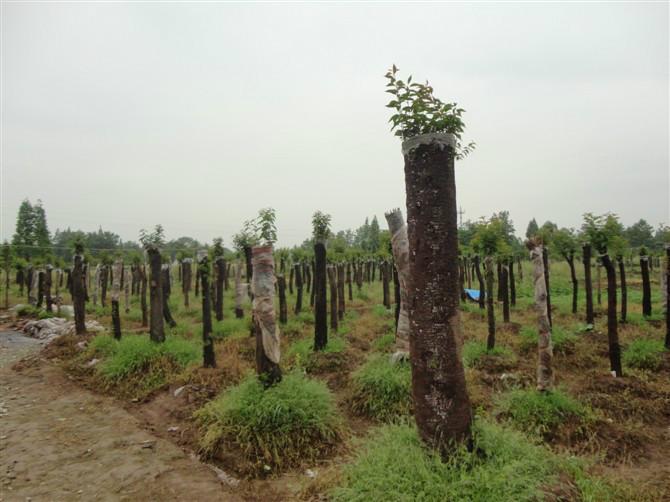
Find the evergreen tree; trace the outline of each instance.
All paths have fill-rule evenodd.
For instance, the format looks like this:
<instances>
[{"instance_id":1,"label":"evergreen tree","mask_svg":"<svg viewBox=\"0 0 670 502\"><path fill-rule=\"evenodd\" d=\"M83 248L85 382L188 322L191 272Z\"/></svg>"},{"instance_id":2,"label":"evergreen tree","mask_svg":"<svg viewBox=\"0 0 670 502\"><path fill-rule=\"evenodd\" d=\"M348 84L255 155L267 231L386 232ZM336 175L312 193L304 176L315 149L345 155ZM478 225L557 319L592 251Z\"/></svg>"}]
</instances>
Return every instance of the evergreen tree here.
<instances>
[{"instance_id":1,"label":"evergreen tree","mask_svg":"<svg viewBox=\"0 0 670 502\"><path fill-rule=\"evenodd\" d=\"M48 229L46 214L41 200L38 199L37 203L32 208L33 212L34 230L33 238L35 245L40 247L39 252L40 255L46 254L49 250L51 243L50 233Z\"/></svg>"},{"instance_id":2,"label":"evergreen tree","mask_svg":"<svg viewBox=\"0 0 670 502\"><path fill-rule=\"evenodd\" d=\"M368 251L375 253L379 249L380 243L380 228L378 220L376 214L373 218L368 230Z\"/></svg>"},{"instance_id":3,"label":"evergreen tree","mask_svg":"<svg viewBox=\"0 0 670 502\"><path fill-rule=\"evenodd\" d=\"M12 240L12 244L16 246L17 252L20 256L28 259L34 255L35 249L29 246L35 245L34 241L35 229L35 220L33 207L28 199L24 199L20 205L18 213L15 233Z\"/></svg>"},{"instance_id":4,"label":"evergreen tree","mask_svg":"<svg viewBox=\"0 0 670 502\"><path fill-rule=\"evenodd\" d=\"M534 217L529 223L527 227L526 234L526 238L530 239L536 235L538 233L539 227Z\"/></svg>"}]
</instances>

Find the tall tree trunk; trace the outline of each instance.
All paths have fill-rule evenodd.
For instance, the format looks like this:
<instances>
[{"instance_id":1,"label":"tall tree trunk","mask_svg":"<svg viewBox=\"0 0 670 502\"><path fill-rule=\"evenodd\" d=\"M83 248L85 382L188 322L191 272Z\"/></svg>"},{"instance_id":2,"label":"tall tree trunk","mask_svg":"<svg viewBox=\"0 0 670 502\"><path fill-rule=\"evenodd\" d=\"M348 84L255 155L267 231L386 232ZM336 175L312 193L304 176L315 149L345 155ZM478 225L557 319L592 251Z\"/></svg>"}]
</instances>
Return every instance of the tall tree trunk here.
<instances>
[{"instance_id":1,"label":"tall tree trunk","mask_svg":"<svg viewBox=\"0 0 670 502\"><path fill-rule=\"evenodd\" d=\"M225 270L224 283L224 288L227 292L229 289L229 278L231 270L231 264L227 262Z\"/></svg>"},{"instance_id":2,"label":"tall tree trunk","mask_svg":"<svg viewBox=\"0 0 670 502\"><path fill-rule=\"evenodd\" d=\"M410 246L408 238L408 230L401 210L397 208L385 214L391 236L392 251L398 278L398 283L396 291L396 317L395 350L392 360L406 359L409 355L410 347L410 325L408 313L408 290L410 282Z\"/></svg>"},{"instance_id":3,"label":"tall tree trunk","mask_svg":"<svg viewBox=\"0 0 670 502\"><path fill-rule=\"evenodd\" d=\"M503 308L503 322L509 323L510 319L509 293L508 282L508 278L509 270L506 264L502 263L501 272L500 276L501 280L501 284Z\"/></svg>"},{"instance_id":4,"label":"tall tree trunk","mask_svg":"<svg viewBox=\"0 0 670 502\"><path fill-rule=\"evenodd\" d=\"M243 250L245 258L246 268L246 281L250 286L252 283L253 276L252 253L252 248L249 246L244 246ZM252 288L249 288L249 297L253 299Z\"/></svg>"},{"instance_id":5,"label":"tall tree trunk","mask_svg":"<svg viewBox=\"0 0 670 502\"><path fill-rule=\"evenodd\" d=\"M294 291L293 287L294 281L295 267L292 263L289 267L289 278L288 285L289 295L293 295Z\"/></svg>"},{"instance_id":6,"label":"tall tree trunk","mask_svg":"<svg viewBox=\"0 0 670 502\"><path fill-rule=\"evenodd\" d=\"M479 294L478 305L480 309L484 309L486 297L488 296L484 280L481 271L480 262L480 258L477 254L474 258L474 262L475 272L479 285Z\"/></svg>"},{"instance_id":7,"label":"tall tree trunk","mask_svg":"<svg viewBox=\"0 0 670 502\"><path fill-rule=\"evenodd\" d=\"M124 274L125 280L123 288L124 288L124 304L125 312L127 315L130 311L130 290L132 282L132 278L131 269L129 266L124 266Z\"/></svg>"},{"instance_id":8,"label":"tall tree trunk","mask_svg":"<svg viewBox=\"0 0 670 502\"><path fill-rule=\"evenodd\" d=\"M202 308L203 330L203 366L206 368L216 368L216 363L214 345L214 341L212 336L211 291L209 281L210 269L208 256L206 251L198 251L198 273L202 287Z\"/></svg>"},{"instance_id":9,"label":"tall tree trunk","mask_svg":"<svg viewBox=\"0 0 670 502\"><path fill-rule=\"evenodd\" d=\"M316 263L314 260L312 263L312 267L313 272L311 280L310 306L310 307L314 307L316 294L317 284L316 285L317 279ZM324 285L325 283L325 264L324 267L324 273L323 271L324 277ZM308 269L309 271L309 266Z\"/></svg>"},{"instance_id":10,"label":"tall tree trunk","mask_svg":"<svg viewBox=\"0 0 670 502\"><path fill-rule=\"evenodd\" d=\"M216 270L216 278L215 291L216 295L215 308L215 313L217 321L223 320L224 281L225 277L226 263L222 257L218 257L215 262Z\"/></svg>"},{"instance_id":11,"label":"tall tree trunk","mask_svg":"<svg viewBox=\"0 0 670 502\"><path fill-rule=\"evenodd\" d=\"M199 296L200 286L200 282L201 278L199 273L196 273L196 277L195 284L194 293L195 297L198 297Z\"/></svg>"},{"instance_id":12,"label":"tall tree trunk","mask_svg":"<svg viewBox=\"0 0 670 502\"><path fill-rule=\"evenodd\" d=\"M328 335L327 317L326 268L326 249L324 243L317 241L314 246L315 259L313 292L314 294L315 320L315 332L314 351L320 351L327 345Z\"/></svg>"},{"instance_id":13,"label":"tall tree trunk","mask_svg":"<svg viewBox=\"0 0 670 502\"><path fill-rule=\"evenodd\" d=\"M45 273L39 269L37 272L37 308L41 308L44 297L44 277Z\"/></svg>"},{"instance_id":14,"label":"tall tree trunk","mask_svg":"<svg viewBox=\"0 0 670 502\"><path fill-rule=\"evenodd\" d=\"M403 143L405 162L405 179L407 195L410 286L408 290L408 302L410 326L410 356L412 371L412 391L416 422L420 436L428 445L435 448L446 457L458 442L465 441L471 447L471 431L472 413L461 356L462 337L459 305L458 276L458 244L454 163L454 151L451 145L422 142L419 136Z\"/></svg>"},{"instance_id":15,"label":"tall tree trunk","mask_svg":"<svg viewBox=\"0 0 670 502\"><path fill-rule=\"evenodd\" d=\"M608 303L607 322L609 349L610 366L613 376L619 377L623 376L621 362L621 351L619 343L618 334L617 307L617 294L616 275L614 266L606 252L601 255L602 262L607 274L607 285Z\"/></svg>"},{"instance_id":16,"label":"tall tree trunk","mask_svg":"<svg viewBox=\"0 0 670 502\"><path fill-rule=\"evenodd\" d=\"M85 317L85 297L84 288L83 265L83 257L75 253L73 261L73 267L71 276L72 286L72 292L75 326L75 330L76 334L86 334Z\"/></svg>"},{"instance_id":17,"label":"tall tree trunk","mask_svg":"<svg viewBox=\"0 0 670 502\"><path fill-rule=\"evenodd\" d=\"M641 256L640 261L642 280L642 288L643 292L642 301L642 310L644 316L649 316L652 314L651 293L650 279L649 272L649 261L648 256Z\"/></svg>"},{"instance_id":18,"label":"tall tree trunk","mask_svg":"<svg viewBox=\"0 0 670 502\"><path fill-rule=\"evenodd\" d=\"M278 293L279 299L279 320L280 324L287 324L287 311L286 288L286 281L284 275L278 275L277 278Z\"/></svg>"},{"instance_id":19,"label":"tall tree trunk","mask_svg":"<svg viewBox=\"0 0 670 502\"><path fill-rule=\"evenodd\" d=\"M333 333L337 333L338 325L338 308L337 304L338 302L337 279L336 271L332 265L327 268L329 285L330 289L330 327Z\"/></svg>"},{"instance_id":20,"label":"tall tree trunk","mask_svg":"<svg viewBox=\"0 0 670 502\"><path fill-rule=\"evenodd\" d=\"M459 258L459 288L461 301L465 302L466 298L467 298L465 290L465 263L463 258Z\"/></svg>"},{"instance_id":21,"label":"tall tree trunk","mask_svg":"<svg viewBox=\"0 0 670 502\"><path fill-rule=\"evenodd\" d=\"M550 287L550 266L547 248L543 246L543 260L544 272L546 287L546 291L547 313L548 318L550 327L553 327L552 315L552 311Z\"/></svg>"},{"instance_id":22,"label":"tall tree trunk","mask_svg":"<svg viewBox=\"0 0 670 502\"><path fill-rule=\"evenodd\" d=\"M521 257L517 257L517 260L519 280L521 283L523 280L523 269L522 264Z\"/></svg>"},{"instance_id":23,"label":"tall tree trunk","mask_svg":"<svg viewBox=\"0 0 670 502\"><path fill-rule=\"evenodd\" d=\"M102 308L106 307L106 300L108 283L109 273L109 266L104 264L101 268L101 290L100 297Z\"/></svg>"},{"instance_id":24,"label":"tall tree trunk","mask_svg":"<svg viewBox=\"0 0 670 502\"><path fill-rule=\"evenodd\" d=\"M266 246L255 246L252 251L253 277L252 287L253 301L253 323L256 342L256 368L259 378L264 385L268 387L280 381L282 377L280 366L280 345L279 330L276 324L274 308L274 263L271 244Z\"/></svg>"},{"instance_id":25,"label":"tall tree trunk","mask_svg":"<svg viewBox=\"0 0 670 502\"><path fill-rule=\"evenodd\" d=\"M390 290L390 273L389 266L387 262L381 262L380 265L380 274L382 278L383 304L387 309L391 309Z\"/></svg>"},{"instance_id":26,"label":"tall tree trunk","mask_svg":"<svg viewBox=\"0 0 670 502\"><path fill-rule=\"evenodd\" d=\"M620 281L621 293L621 316L620 321L625 324L627 321L627 286L626 279L625 266L623 256L619 255L616 257L619 268Z\"/></svg>"},{"instance_id":27,"label":"tall tree trunk","mask_svg":"<svg viewBox=\"0 0 670 502\"><path fill-rule=\"evenodd\" d=\"M300 264L295 264L294 267L295 271L294 273L296 289L296 302L294 310L295 315L299 314L302 310L303 290L303 279Z\"/></svg>"},{"instance_id":28,"label":"tall tree trunk","mask_svg":"<svg viewBox=\"0 0 670 502\"><path fill-rule=\"evenodd\" d=\"M175 327L177 324L172 315L170 309L169 304L169 300L171 292L170 269L168 264L166 264L161 267L162 292L163 308L163 313L165 321L171 327ZM203 296L205 293L204 288L203 290Z\"/></svg>"},{"instance_id":29,"label":"tall tree trunk","mask_svg":"<svg viewBox=\"0 0 670 502\"><path fill-rule=\"evenodd\" d=\"M182 262L182 290L184 298L184 305L187 309L189 306L189 295L191 287L192 277L192 258L185 258Z\"/></svg>"},{"instance_id":30,"label":"tall tree trunk","mask_svg":"<svg viewBox=\"0 0 670 502\"><path fill-rule=\"evenodd\" d=\"M602 305L601 284L601 265L600 260L596 259L596 281L597 299L597 303L599 307Z\"/></svg>"},{"instance_id":31,"label":"tall tree trunk","mask_svg":"<svg viewBox=\"0 0 670 502\"><path fill-rule=\"evenodd\" d=\"M348 291L348 297L349 301L353 301L352 275L352 266L350 262L346 264L346 280Z\"/></svg>"},{"instance_id":32,"label":"tall tree trunk","mask_svg":"<svg viewBox=\"0 0 670 502\"><path fill-rule=\"evenodd\" d=\"M591 248L590 244L584 244L582 248L584 269L585 284L586 316L586 323L592 325L594 324L593 298L591 276Z\"/></svg>"},{"instance_id":33,"label":"tall tree trunk","mask_svg":"<svg viewBox=\"0 0 670 502\"><path fill-rule=\"evenodd\" d=\"M342 321L344 319L345 309L345 300L344 267L343 263L336 265L337 281L338 310L338 320Z\"/></svg>"},{"instance_id":34,"label":"tall tree trunk","mask_svg":"<svg viewBox=\"0 0 670 502\"><path fill-rule=\"evenodd\" d=\"M487 343L487 350L492 350L495 346L495 335L496 333L495 322L494 301L493 296L494 275L493 258L490 256L486 256L485 261L484 268L486 280L486 292L487 290L486 299L487 321L488 330Z\"/></svg>"},{"instance_id":35,"label":"tall tree trunk","mask_svg":"<svg viewBox=\"0 0 670 502\"><path fill-rule=\"evenodd\" d=\"M120 340L121 338L121 326L119 308L119 301L121 284L122 268L122 262L119 260L115 260L112 273L113 277L111 296L112 323L113 329L113 335L115 339Z\"/></svg>"},{"instance_id":36,"label":"tall tree trunk","mask_svg":"<svg viewBox=\"0 0 670 502\"><path fill-rule=\"evenodd\" d=\"M52 305L53 303L53 299L51 295L52 281L52 267L49 263L48 265L46 265L44 281L44 290L46 302L46 309L48 313L53 311ZM8 273L7 275L7 285L8 283Z\"/></svg>"},{"instance_id":37,"label":"tall tree trunk","mask_svg":"<svg viewBox=\"0 0 670 502\"><path fill-rule=\"evenodd\" d=\"M514 258L510 258L508 262L508 267L509 275L508 277L510 289L510 302L511 306L516 306L516 286L514 272Z\"/></svg>"},{"instance_id":38,"label":"tall tree trunk","mask_svg":"<svg viewBox=\"0 0 670 502\"><path fill-rule=\"evenodd\" d=\"M666 257L664 274L665 280L663 291L665 310L666 331L665 338L665 348L670 351L670 244L666 244Z\"/></svg>"},{"instance_id":39,"label":"tall tree trunk","mask_svg":"<svg viewBox=\"0 0 670 502\"><path fill-rule=\"evenodd\" d=\"M241 281L242 269L242 265L238 262L235 267L235 294L236 292L235 301L235 316L239 319L244 317L243 305L244 299L247 294L248 288L248 284Z\"/></svg>"},{"instance_id":40,"label":"tall tree trunk","mask_svg":"<svg viewBox=\"0 0 670 502\"><path fill-rule=\"evenodd\" d=\"M537 377L537 391L551 391L553 384L553 377L552 364L553 352L551 336L551 329L549 321L546 298L547 290L544 269L544 259L543 246L529 240L530 253L530 257L533 264L534 293L535 307L538 317L538 354Z\"/></svg>"},{"instance_id":41,"label":"tall tree trunk","mask_svg":"<svg viewBox=\"0 0 670 502\"><path fill-rule=\"evenodd\" d=\"M9 309L9 300L10 278L10 270L9 265L8 263L5 269L5 309ZM47 303L47 307L49 308L49 303Z\"/></svg>"},{"instance_id":42,"label":"tall tree trunk","mask_svg":"<svg viewBox=\"0 0 670 502\"><path fill-rule=\"evenodd\" d=\"M575 314L577 313L578 294L578 281L576 275L574 261L574 253L571 252L570 254L564 256L569 266L570 270L572 286L572 313Z\"/></svg>"},{"instance_id":43,"label":"tall tree trunk","mask_svg":"<svg viewBox=\"0 0 670 502\"><path fill-rule=\"evenodd\" d=\"M148 282L147 277L146 268L144 264L140 266L142 267L138 266L139 277L140 301L141 310L142 316L142 327L148 327L147 297L147 284Z\"/></svg>"},{"instance_id":44,"label":"tall tree trunk","mask_svg":"<svg viewBox=\"0 0 670 502\"><path fill-rule=\"evenodd\" d=\"M161 273L162 264L160 252L156 247L149 247L147 251L149 259L150 269L150 337L153 342L165 342L163 304L164 306Z\"/></svg>"}]
</instances>

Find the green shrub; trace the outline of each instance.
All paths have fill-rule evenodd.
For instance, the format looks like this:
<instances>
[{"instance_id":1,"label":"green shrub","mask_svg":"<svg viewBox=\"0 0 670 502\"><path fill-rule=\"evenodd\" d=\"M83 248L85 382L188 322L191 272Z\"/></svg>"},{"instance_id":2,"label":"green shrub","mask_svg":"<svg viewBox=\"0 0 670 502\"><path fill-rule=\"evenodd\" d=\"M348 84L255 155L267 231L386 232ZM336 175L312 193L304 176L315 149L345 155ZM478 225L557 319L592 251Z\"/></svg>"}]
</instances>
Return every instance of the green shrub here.
<instances>
[{"instance_id":1,"label":"green shrub","mask_svg":"<svg viewBox=\"0 0 670 502\"><path fill-rule=\"evenodd\" d=\"M315 321L314 319L314 315L312 312L302 310L296 317L296 319L302 323L310 325L313 325ZM306 298L303 298L303 302L304 300Z\"/></svg>"},{"instance_id":2,"label":"green shrub","mask_svg":"<svg viewBox=\"0 0 670 502\"><path fill-rule=\"evenodd\" d=\"M375 350L382 352L388 351L394 347L395 341L395 334L384 334L379 337L373 342L373 346Z\"/></svg>"},{"instance_id":3,"label":"green shrub","mask_svg":"<svg viewBox=\"0 0 670 502\"><path fill-rule=\"evenodd\" d=\"M212 332L213 337L221 339L221 338L232 337L232 338L247 337L250 335L249 319L231 317L213 323Z\"/></svg>"},{"instance_id":4,"label":"green shrub","mask_svg":"<svg viewBox=\"0 0 670 502\"><path fill-rule=\"evenodd\" d=\"M497 346L491 350L487 350L486 343L479 341L470 341L464 344L462 356L464 366L469 367L475 367L479 365L484 361L485 357L489 356L497 358L504 362L514 362L514 356L510 349L505 347Z\"/></svg>"},{"instance_id":5,"label":"green shrub","mask_svg":"<svg viewBox=\"0 0 670 502\"><path fill-rule=\"evenodd\" d=\"M52 318L56 316L56 312L51 312L44 310L38 310L37 317L37 318L41 320L42 319Z\"/></svg>"},{"instance_id":6,"label":"green shrub","mask_svg":"<svg viewBox=\"0 0 670 502\"><path fill-rule=\"evenodd\" d=\"M566 353L570 353L574 348L575 343L579 337L573 333L567 332L564 328L555 325L552 329L552 344L553 352L557 354ZM538 343L538 332L536 328L527 327L523 327L520 332L520 336L521 342L520 349L525 352L529 352L537 349Z\"/></svg>"},{"instance_id":7,"label":"green shrub","mask_svg":"<svg viewBox=\"0 0 670 502\"><path fill-rule=\"evenodd\" d=\"M296 318L292 318L287 321L287 323L280 328L282 333L283 334L289 337L300 336L305 325L300 319Z\"/></svg>"},{"instance_id":8,"label":"green shrub","mask_svg":"<svg viewBox=\"0 0 670 502\"><path fill-rule=\"evenodd\" d=\"M664 349L663 340L650 338L639 338L632 341L624 351L622 357L624 365L635 368L650 370L656 370L661 366Z\"/></svg>"},{"instance_id":9,"label":"green shrub","mask_svg":"<svg viewBox=\"0 0 670 502\"><path fill-rule=\"evenodd\" d=\"M389 420L410 414L412 408L411 387L411 370L408 362L399 362L392 364L388 355L384 354L373 354L352 376L352 391L351 408L354 413L371 417L380 420Z\"/></svg>"},{"instance_id":10,"label":"green shrub","mask_svg":"<svg viewBox=\"0 0 670 502\"><path fill-rule=\"evenodd\" d=\"M307 365L314 354L314 339L311 337L306 337L292 343L287 350L285 356L287 360L293 361L295 366L302 366ZM342 337L336 336L329 336L327 345L321 352L326 354L341 353L346 349L346 342Z\"/></svg>"},{"instance_id":11,"label":"green shrub","mask_svg":"<svg viewBox=\"0 0 670 502\"><path fill-rule=\"evenodd\" d=\"M235 445L244 453L245 457L260 468L264 464L281 467L321 457L323 453L332 448L341 440L343 429L341 417L338 413L333 396L324 383L317 380L310 379L299 373L289 373L277 384L265 390L255 376L250 376L238 385L227 390L196 412L195 416L201 426L200 446L207 455L215 456L220 448L226 450Z\"/></svg>"},{"instance_id":12,"label":"green shrub","mask_svg":"<svg viewBox=\"0 0 670 502\"><path fill-rule=\"evenodd\" d=\"M464 448L457 449L447 462L423 446L413 425L386 425L377 429L363 441L353 462L345 467L343 481L329 493L333 501L361 502L375 500L388 502L425 501L517 502L543 499L543 488L563 486L568 493L575 493L570 481L575 479L581 500L601 501L609 500L609 487L584 475L583 465L576 460L559 457L545 448L533 444L521 434L487 422L476 421L473 428L474 453L470 453Z\"/></svg>"},{"instance_id":13,"label":"green shrub","mask_svg":"<svg viewBox=\"0 0 670 502\"><path fill-rule=\"evenodd\" d=\"M110 357L116 350L118 346L118 342L111 335L103 334L99 334L90 340L87 349L87 355L105 358Z\"/></svg>"},{"instance_id":14,"label":"green shrub","mask_svg":"<svg viewBox=\"0 0 670 502\"><path fill-rule=\"evenodd\" d=\"M549 436L555 431L556 427L565 422L574 419L582 421L590 416L589 411L582 403L558 389L550 392L540 392L533 389L518 389L509 392L499 397L496 403L495 414L506 418L516 428L525 432L542 436Z\"/></svg>"},{"instance_id":15,"label":"green shrub","mask_svg":"<svg viewBox=\"0 0 670 502\"><path fill-rule=\"evenodd\" d=\"M387 318L393 315L393 311L391 309L387 309L384 305L374 305L373 309L372 307L372 312L375 316L383 318Z\"/></svg>"}]
</instances>

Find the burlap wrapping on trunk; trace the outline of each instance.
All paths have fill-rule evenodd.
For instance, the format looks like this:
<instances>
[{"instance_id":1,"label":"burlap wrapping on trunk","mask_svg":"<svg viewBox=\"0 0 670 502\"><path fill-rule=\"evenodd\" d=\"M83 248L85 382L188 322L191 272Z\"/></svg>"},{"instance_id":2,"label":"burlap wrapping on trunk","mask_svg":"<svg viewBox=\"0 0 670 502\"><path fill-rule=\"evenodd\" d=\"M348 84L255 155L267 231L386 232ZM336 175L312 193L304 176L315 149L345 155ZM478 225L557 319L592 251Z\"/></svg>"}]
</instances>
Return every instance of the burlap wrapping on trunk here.
<instances>
[{"instance_id":1,"label":"burlap wrapping on trunk","mask_svg":"<svg viewBox=\"0 0 670 502\"><path fill-rule=\"evenodd\" d=\"M120 297L120 291L122 268L122 264L121 260L115 260L112 271L113 276L112 279L112 284L111 297L112 301L118 302Z\"/></svg>"},{"instance_id":2,"label":"burlap wrapping on trunk","mask_svg":"<svg viewBox=\"0 0 670 502\"><path fill-rule=\"evenodd\" d=\"M405 353L409 353L409 319L407 309L407 290L409 282L409 245L407 229L401 209L397 209L385 214L391 235L391 241L394 260L398 274L398 278L400 289L400 309L396 334L396 350Z\"/></svg>"},{"instance_id":3,"label":"burlap wrapping on trunk","mask_svg":"<svg viewBox=\"0 0 670 502\"><path fill-rule=\"evenodd\" d=\"M252 265L253 269L252 280L252 292L254 296L252 304L253 314L261 329L264 353L272 363L279 364L280 358L280 333L275 319L274 302L275 280L272 246L267 246L255 246L252 250Z\"/></svg>"},{"instance_id":4,"label":"burlap wrapping on trunk","mask_svg":"<svg viewBox=\"0 0 670 502\"><path fill-rule=\"evenodd\" d=\"M132 280L132 271L130 266L126 266L123 268L124 272L124 288L123 286L124 292L124 307L127 313L130 308L130 292Z\"/></svg>"},{"instance_id":5,"label":"burlap wrapping on trunk","mask_svg":"<svg viewBox=\"0 0 670 502\"><path fill-rule=\"evenodd\" d=\"M97 264L95 270L94 274L93 295L93 305L97 305L98 296L99 292L100 285L101 269L100 264Z\"/></svg>"},{"instance_id":6,"label":"burlap wrapping on trunk","mask_svg":"<svg viewBox=\"0 0 670 502\"><path fill-rule=\"evenodd\" d=\"M33 270L29 293L29 299L31 304L36 305L38 300L39 293L38 288L39 290L39 276L41 271L35 268Z\"/></svg>"},{"instance_id":7,"label":"burlap wrapping on trunk","mask_svg":"<svg viewBox=\"0 0 670 502\"><path fill-rule=\"evenodd\" d=\"M241 310L248 294L249 286L247 282L241 282L242 270L242 266L238 263L234 266L235 280L235 309Z\"/></svg>"},{"instance_id":8,"label":"burlap wrapping on trunk","mask_svg":"<svg viewBox=\"0 0 670 502\"><path fill-rule=\"evenodd\" d=\"M538 356L537 379L537 390L543 391L552 389L552 361L553 353L551 336L546 299L547 293L544 271L543 254L543 246L535 246L530 253L530 257L534 267L533 280L534 278L534 293L535 307L538 317Z\"/></svg>"}]
</instances>

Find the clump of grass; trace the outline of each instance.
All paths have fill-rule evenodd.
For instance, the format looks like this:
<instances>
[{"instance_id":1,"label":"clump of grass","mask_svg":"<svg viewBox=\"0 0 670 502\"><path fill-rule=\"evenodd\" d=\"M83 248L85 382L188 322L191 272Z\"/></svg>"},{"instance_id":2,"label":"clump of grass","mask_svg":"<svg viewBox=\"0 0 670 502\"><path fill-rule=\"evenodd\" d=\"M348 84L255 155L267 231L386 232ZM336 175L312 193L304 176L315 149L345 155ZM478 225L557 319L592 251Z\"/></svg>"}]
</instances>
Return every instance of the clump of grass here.
<instances>
[{"instance_id":1,"label":"clump of grass","mask_svg":"<svg viewBox=\"0 0 670 502\"><path fill-rule=\"evenodd\" d=\"M392 364L388 355L374 354L352 376L352 391L351 408L354 413L385 421L408 415L412 409L411 386L411 370L408 362L399 362Z\"/></svg>"},{"instance_id":2,"label":"clump of grass","mask_svg":"<svg viewBox=\"0 0 670 502\"><path fill-rule=\"evenodd\" d=\"M299 336L302 332L305 325L303 321L298 318L292 318L287 321L287 323L281 327L282 334L290 337L295 336Z\"/></svg>"},{"instance_id":3,"label":"clump of grass","mask_svg":"<svg viewBox=\"0 0 670 502\"><path fill-rule=\"evenodd\" d=\"M375 340L374 339L373 345L374 349L381 352L386 352L393 348L395 341L395 335L387 333L387 334L382 335Z\"/></svg>"},{"instance_id":4,"label":"clump of grass","mask_svg":"<svg viewBox=\"0 0 670 502\"><path fill-rule=\"evenodd\" d=\"M238 447L247 459L259 469L266 465L281 468L322 457L324 453L336 446L342 438L343 426L331 393L323 382L311 379L299 373L289 373L276 385L265 390L255 376L250 376L238 385L228 389L194 414L201 426L200 446L205 454L213 456L232 447Z\"/></svg>"},{"instance_id":5,"label":"clump of grass","mask_svg":"<svg viewBox=\"0 0 670 502\"><path fill-rule=\"evenodd\" d=\"M664 345L662 339L644 338L637 338L630 343L623 353L622 358L624 365L635 368L649 370L656 370L662 365L662 355L664 351Z\"/></svg>"},{"instance_id":6,"label":"clump of grass","mask_svg":"<svg viewBox=\"0 0 670 502\"><path fill-rule=\"evenodd\" d=\"M486 343L479 341L470 341L464 344L462 356L464 365L467 367L476 367L482 364L486 357L489 356L497 358L502 362L514 363L514 356L511 350L506 347L497 346L490 350L487 350Z\"/></svg>"},{"instance_id":7,"label":"clump of grass","mask_svg":"<svg viewBox=\"0 0 670 502\"><path fill-rule=\"evenodd\" d=\"M118 343L111 335L103 334L99 334L90 340L87 349L87 356L94 356L106 358L111 356L117 348Z\"/></svg>"},{"instance_id":8,"label":"clump of grass","mask_svg":"<svg viewBox=\"0 0 670 502\"><path fill-rule=\"evenodd\" d=\"M562 423L572 420L581 422L591 417L588 408L580 402L559 389L549 392L540 392L533 389L517 389L502 395L496 402L495 414L506 418L515 428L528 433L544 437L550 437Z\"/></svg>"},{"instance_id":9,"label":"clump of grass","mask_svg":"<svg viewBox=\"0 0 670 502\"><path fill-rule=\"evenodd\" d=\"M393 311L391 309L387 309L384 305L376 305L372 308L372 312L375 316L383 318L387 318L393 315Z\"/></svg>"},{"instance_id":10,"label":"clump of grass","mask_svg":"<svg viewBox=\"0 0 670 502\"><path fill-rule=\"evenodd\" d=\"M551 335L553 352L557 354L562 354L571 353L578 338L578 336L573 333L567 331L563 328L559 326L553 326ZM523 327L520 332L520 340L521 338L520 349L524 352L529 352L537 348L538 344L538 334L537 329L529 327Z\"/></svg>"},{"instance_id":11,"label":"clump of grass","mask_svg":"<svg viewBox=\"0 0 670 502\"><path fill-rule=\"evenodd\" d=\"M306 311L301 311L301 312L297 314L295 318L300 322L305 324L312 325L313 325L315 321L314 319L314 315L312 312Z\"/></svg>"},{"instance_id":12,"label":"clump of grass","mask_svg":"<svg viewBox=\"0 0 670 502\"><path fill-rule=\"evenodd\" d=\"M414 426L404 424L386 425L377 429L363 441L353 462L345 468L343 480L329 494L333 501L362 502L371 500L398 501L418 500L429 501L454 501L458 500L511 502L541 500L549 490L557 489L581 500L609 500L609 487L598 480L589 478L580 462L558 456L542 446L534 445L520 433L504 429L500 426L479 420L473 426L474 454L461 447L446 461L423 445Z\"/></svg>"},{"instance_id":13,"label":"clump of grass","mask_svg":"<svg viewBox=\"0 0 670 502\"><path fill-rule=\"evenodd\" d=\"M315 354L313 349L314 345L314 339L310 337L306 337L292 343L287 350L285 356L286 360L291 361L294 367L303 367L307 369L311 369ZM327 345L319 352L322 354L339 354L345 351L346 347L346 342L343 337L335 336L330 336Z\"/></svg>"},{"instance_id":14,"label":"clump of grass","mask_svg":"<svg viewBox=\"0 0 670 502\"><path fill-rule=\"evenodd\" d=\"M248 337L250 333L250 328L248 319L231 317L213 323L212 332L213 337L221 339L228 337Z\"/></svg>"}]
</instances>

